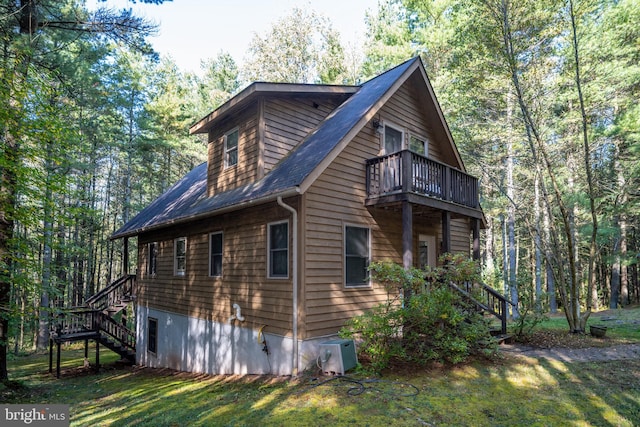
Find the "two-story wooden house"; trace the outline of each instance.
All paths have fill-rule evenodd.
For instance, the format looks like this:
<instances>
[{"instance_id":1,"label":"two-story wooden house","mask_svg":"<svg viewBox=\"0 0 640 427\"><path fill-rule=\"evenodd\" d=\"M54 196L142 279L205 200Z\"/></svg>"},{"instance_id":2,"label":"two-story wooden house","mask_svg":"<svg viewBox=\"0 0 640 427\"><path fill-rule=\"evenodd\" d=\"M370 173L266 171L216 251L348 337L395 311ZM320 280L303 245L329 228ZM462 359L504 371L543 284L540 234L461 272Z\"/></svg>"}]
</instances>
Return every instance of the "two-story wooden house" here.
<instances>
[{"instance_id":1,"label":"two-story wooden house","mask_svg":"<svg viewBox=\"0 0 640 427\"><path fill-rule=\"evenodd\" d=\"M384 288L368 279L367 266L373 260L391 260L408 265L434 264L442 252L472 253L477 248L482 212L479 205L477 180L467 174L420 59L416 57L359 86L254 83L194 125L190 132L208 134L208 162L197 167L114 234L113 238L138 237L137 316L137 363L149 366L208 373L256 373L295 374L316 362L318 344L336 335L347 319L387 299Z\"/></svg>"}]
</instances>

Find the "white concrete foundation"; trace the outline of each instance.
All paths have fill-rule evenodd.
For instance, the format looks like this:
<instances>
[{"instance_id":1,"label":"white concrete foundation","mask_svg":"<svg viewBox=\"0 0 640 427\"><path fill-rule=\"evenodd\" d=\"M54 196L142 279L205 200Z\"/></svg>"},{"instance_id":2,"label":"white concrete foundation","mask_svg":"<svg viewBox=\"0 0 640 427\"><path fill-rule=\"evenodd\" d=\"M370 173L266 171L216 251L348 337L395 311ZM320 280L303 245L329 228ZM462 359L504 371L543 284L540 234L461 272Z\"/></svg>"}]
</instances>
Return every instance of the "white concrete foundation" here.
<instances>
[{"instance_id":1,"label":"white concrete foundation","mask_svg":"<svg viewBox=\"0 0 640 427\"><path fill-rule=\"evenodd\" d=\"M315 370L319 344L336 336L315 338L311 340L299 341L299 369L297 373L293 367L292 338L268 333L268 325L263 331L269 351L268 355L263 350L264 345L258 341L259 329L245 328L242 321L234 320L228 323L221 323L164 311L142 306L137 306L137 346L136 362L144 366L173 369L183 371L213 374L255 374L294 375L308 368ZM148 317L156 318L158 323L157 340L157 351L153 353L148 351L147 332Z\"/></svg>"}]
</instances>

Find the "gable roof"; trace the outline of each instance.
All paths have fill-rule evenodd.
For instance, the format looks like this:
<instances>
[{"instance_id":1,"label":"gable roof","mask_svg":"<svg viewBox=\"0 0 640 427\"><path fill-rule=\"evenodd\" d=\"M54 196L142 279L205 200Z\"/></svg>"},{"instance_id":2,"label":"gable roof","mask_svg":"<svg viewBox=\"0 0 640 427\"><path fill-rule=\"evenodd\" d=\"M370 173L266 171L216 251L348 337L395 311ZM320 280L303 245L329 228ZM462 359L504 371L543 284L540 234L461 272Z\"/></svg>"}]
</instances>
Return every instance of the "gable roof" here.
<instances>
[{"instance_id":1,"label":"gable roof","mask_svg":"<svg viewBox=\"0 0 640 427\"><path fill-rule=\"evenodd\" d=\"M313 182L335 158L355 135L374 117L378 110L415 71L419 70L436 104L436 108L454 153L463 169L462 162L435 98L420 58L416 57L364 83L344 102L330 114L291 152L260 180L220 193L207 198L207 170L206 163L199 165L112 235L112 239L134 236L141 232L156 229L258 204L281 197L287 197L305 192ZM215 111L192 127L192 133L201 131L207 127L207 123L216 118ZM226 111L251 96L257 86L247 92L243 91L241 99L235 102L230 101L221 108ZM339 87L346 92L353 87ZM279 84L269 84L272 89Z\"/></svg>"}]
</instances>

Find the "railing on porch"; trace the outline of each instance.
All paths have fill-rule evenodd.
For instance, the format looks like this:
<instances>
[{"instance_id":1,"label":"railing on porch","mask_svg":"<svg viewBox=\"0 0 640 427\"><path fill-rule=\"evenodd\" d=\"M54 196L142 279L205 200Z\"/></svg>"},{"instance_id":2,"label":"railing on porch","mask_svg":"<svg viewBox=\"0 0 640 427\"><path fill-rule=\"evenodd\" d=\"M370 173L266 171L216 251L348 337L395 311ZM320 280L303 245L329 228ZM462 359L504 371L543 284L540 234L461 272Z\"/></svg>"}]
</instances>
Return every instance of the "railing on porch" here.
<instances>
[{"instance_id":1,"label":"railing on porch","mask_svg":"<svg viewBox=\"0 0 640 427\"><path fill-rule=\"evenodd\" d=\"M392 154L367 160L366 164L367 196L374 197L403 192L404 193L410 192L474 208L479 207L478 182L476 178L450 166L426 157L408 150L404 150Z\"/></svg>"}]
</instances>

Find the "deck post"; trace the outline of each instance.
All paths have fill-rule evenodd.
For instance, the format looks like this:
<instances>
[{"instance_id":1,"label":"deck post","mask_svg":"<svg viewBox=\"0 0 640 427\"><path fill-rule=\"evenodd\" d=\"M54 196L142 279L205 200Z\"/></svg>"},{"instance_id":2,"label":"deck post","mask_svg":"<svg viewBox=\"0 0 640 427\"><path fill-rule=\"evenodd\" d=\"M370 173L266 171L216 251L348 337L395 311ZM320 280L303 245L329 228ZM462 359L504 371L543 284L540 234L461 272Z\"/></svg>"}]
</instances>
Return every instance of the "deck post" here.
<instances>
[{"instance_id":1,"label":"deck post","mask_svg":"<svg viewBox=\"0 0 640 427\"><path fill-rule=\"evenodd\" d=\"M96 356L95 371L98 372L99 372L100 365L99 352L100 342L99 344L99 339L100 338L96 337Z\"/></svg>"},{"instance_id":2,"label":"deck post","mask_svg":"<svg viewBox=\"0 0 640 427\"><path fill-rule=\"evenodd\" d=\"M472 251L473 249L473 260L477 261L480 260L480 219L472 219L472 228L473 246Z\"/></svg>"},{"instance_id":3,"label":"deck post","mask_svg":"<svg viewBox=\"0 0 640 427\"><path fill-rule=\"evenodd\" d=\"M60 369L61 349L61 345L59 341L56 342L57 346L57 350L56 369L56 378L60 379Z\"/></svg>"},{"instance_id":4,"label":"deck post","mask_svg":"<svg viewBox=\"0 0 640 427\"><path fill-rule=\"evenodd\" d=\"M412 239L413 233L413 217L412 204L407 201L402 201L402 240L403 262L403 266L405 270L409 270L413 265L413 243ZM411 296L411 289L407 287L403 290L405 301L407 301Z\"/></svg>"},{"instance_id":5,"label":"deck post","mask_svg":"<svg viewBox=\"0 0 640 427\"><path fill-rule=\"evenodd\" d=\"M451 231L450 226L451 215L449 211L443 211L442 214L442 254L451 252Z\"/></svg>"},{"instance_id":6,"label":"deck post","mask_svg":"<svg viewBox=\"0 0 640 427\"><path fill-rule=\"evenodd\" d=\"M124 247L123 248L122 274L124 275L128 275L129 263L129 241L128 237L125 237L123 240Z\"/></svg>"},{"instance_id":7,"label":"deck post","mask_svg":"<svg viewBox=\"0 0 640 427\"><path fill-rule=\"evenodd\" d=\"M87 359L88 357L88 339L85 339L84 354L84 358Z\"/></svg>"}]
</instances>

